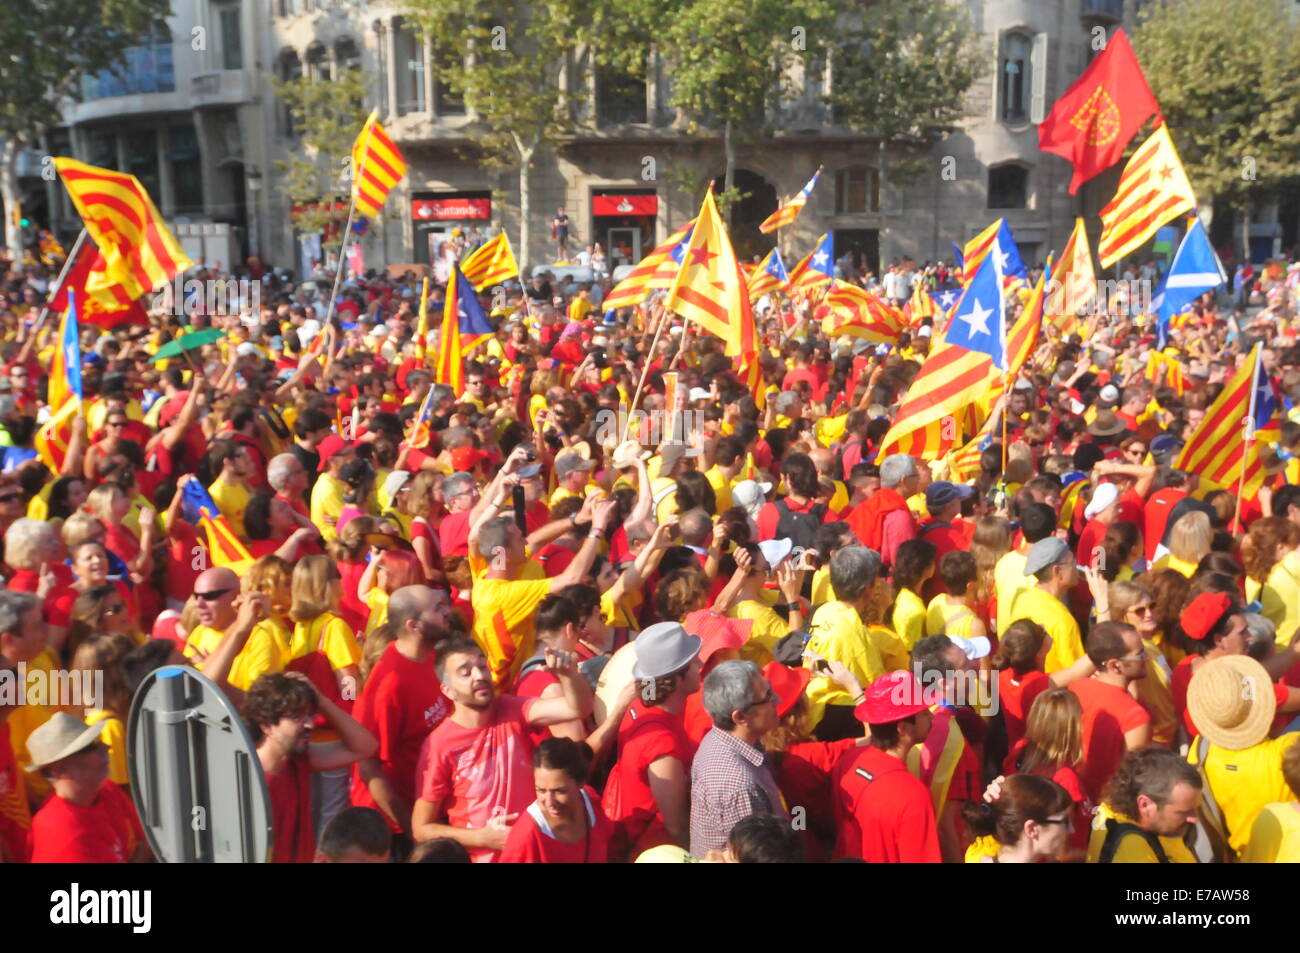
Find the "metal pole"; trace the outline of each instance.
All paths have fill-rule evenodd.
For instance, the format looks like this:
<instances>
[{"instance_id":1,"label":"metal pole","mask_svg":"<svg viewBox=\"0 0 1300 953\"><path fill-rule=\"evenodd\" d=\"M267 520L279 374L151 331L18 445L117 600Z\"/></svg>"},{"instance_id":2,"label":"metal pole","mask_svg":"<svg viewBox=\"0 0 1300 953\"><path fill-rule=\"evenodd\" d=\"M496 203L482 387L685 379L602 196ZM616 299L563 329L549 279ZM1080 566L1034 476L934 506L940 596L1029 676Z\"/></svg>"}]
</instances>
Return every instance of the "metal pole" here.
<instances>
[{"instance_id":1,"label":"metal pole","mask_svg":"<svg viewBox=\"0 0 1300 953\"><path fill-rule=\"evenodd\" d=\"M49 300L55 297L62 288L68 274L88 235L87 230L84 226L66 259L57 280L48 293L46 301L33 328L33 333L43 325L49 312Z\"/></svg>"}]
</instances>

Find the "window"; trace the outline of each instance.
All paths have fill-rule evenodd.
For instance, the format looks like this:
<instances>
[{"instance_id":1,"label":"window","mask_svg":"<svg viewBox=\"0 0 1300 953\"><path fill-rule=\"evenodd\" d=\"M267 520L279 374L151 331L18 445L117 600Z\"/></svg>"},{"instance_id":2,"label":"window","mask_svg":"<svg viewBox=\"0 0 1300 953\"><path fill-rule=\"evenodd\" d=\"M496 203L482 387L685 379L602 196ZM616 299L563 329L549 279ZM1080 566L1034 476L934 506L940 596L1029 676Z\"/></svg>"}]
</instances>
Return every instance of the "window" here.
<instances>
[{"instance_id":1,"label":"window","mask_svg":"<svg viewBox=\"0 0 1300 953\"><path fill-rule=\"evenodd\" d=\"M879 170L865 166L856 166L839 171L836 176L835 199L836 214L860 214L879 211Z\"/></svg>"},{"instance_id":2,"label":"window","mask_svg":"<svg viewBox=\"0 0 1300 953\"><path fill-rule=\"evenodd\" d=\"M160 196L159 160L157 134L156 130L141 130L125 133L124 138L126 166L122 171L136 176L150 196Z\"/></svg>"},{"instance_id":3,"label":"window","mask_svg":"<svg viewBox=\"0 0 1300 953\"><path fill-rule=\"evenodd\" d=\"M346 70L357 69L361 68L361 54L357 44L352 38L344 37L335 42L335 61L340 72Z\"/></svg>"},{"instance_id":4,"label":"window","mask_svg":"<svg viewBox=\"0 0 1300 953\"><path fill-rule=\"evenodd\" d=\"M425 112L427 108L425 89L426 62L423 38L400 18L394 20L394 64L397 82L397 115Z\"/></svg>"},{"instance_id":5,"label":"window","mask_svg":"<svg viewBox=\"0 0 1300 953\"><path fill-rule=\"evenodd\" d=\"M241 15L238 3L222 4L218 9L222 70L237 70L242 68Z\"/></svg>"},{"instance_id":6,"label":"window","mask_svg":"<svg viewBox=\"0 0 1300 953\"><path fill-rule=\"evenodd\" d=\"M287 83L295 82L302 77L302 64L296 52L292 50L285 50L280 55L277 66L277 73L281 81ZM285 135L292 135L294 131L291 112L287 103L281 102L279 106L280 130Z\"/></svg>"},{"instance_id":7,"label":"window","mask_svg":"<svg viewBox=\"0 0 1300 953\"><path fill-rule=\"evenodd\" d=\"M308 48L306 57L307 69L307 75L315 82L329 82L331 78L331 68L327 52L323 44L317 43Z\"/></svg>"},{"instance_id":8,"label":"window","mask_svg":"<svg viewBox=\"0 0 1300 953\"><path fill-rule=\"evenodd\" d=\"M1028 182L1029 174L1028 169L1020 165L1008 164L989 169L988 190L988 208L993 209L1023 209L1027 207Z\"/></svg>"},{"instance_id":9,"label":"window","mask_svg":"<svg viewBox=\"0 0 1300 953\"><path fill-rule=\"evenodd\" d=\"M197 136L193 125L172 127L169 132L169 154L175 210L176 214L200 213L204 210L200 154Z\"/></svg>"},{"instance_id":10,"label":"window","mask_svg":"<svg viewBox=\"0 0 1300 953\"><path fill-rule=\"evenodd\" d=\"M596 75L596 106L598 122L603 125L642 124L647 123L647 86L644 74L638 75L612 69L600 69Z\"/></svg>"},{"instance_id":11,"label":"window","mask_svg":"<svg viewBox=\"0 0 1300 953\"><path fill-rule=\"evenodd\" d=\"M1029 102L1032 86L1031 67L1032 39L1024 33L1008 33L1003 38L999 69L999 120L1005 123L1022 124L1029 121Z\"/></svg>"},{"instance_id":12,"label":"window","mask_svg":"<svg viewBox=\"0 0 1300 953\"><path fill-rule=\"evenodd\" d=\"M133 94L172 92L175 88L172 37L166 24L161 22L136 44L125 49L116 71L106 69L96 74L84 76L82 81L84 99L90 100Z\"/></svg>"},{"instance_id":13,"label":"window","mask_svg":"<svg viewBox=\"0 0 1300 953\"><path fill-rule=\"evenodd\" d=\"M457 116L466 114L466 109L463 94L457 92L448 80L449 73L454 67L448 67L449 57L442 52L435 59L436 67L434 92L436 113L440 116Z\"/></svg>"}]
</instances>

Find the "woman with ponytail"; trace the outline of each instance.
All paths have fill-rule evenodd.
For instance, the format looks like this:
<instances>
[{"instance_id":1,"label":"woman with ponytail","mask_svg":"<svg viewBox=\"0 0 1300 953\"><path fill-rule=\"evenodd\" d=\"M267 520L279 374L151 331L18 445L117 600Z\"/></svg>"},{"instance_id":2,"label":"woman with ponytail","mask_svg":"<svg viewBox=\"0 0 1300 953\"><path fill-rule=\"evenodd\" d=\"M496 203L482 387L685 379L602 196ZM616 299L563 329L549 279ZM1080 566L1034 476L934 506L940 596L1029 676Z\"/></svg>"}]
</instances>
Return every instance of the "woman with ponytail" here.
<instances>
[{"instance_id":1,"label":"woman with ponytail","mask_svg":"<svg viewBox=\"0 0 1300 953\"><path fill-rule=\"evenodd\" d=\"M1033 775L1020 774L994 780L983 800L966 802L963 808L963 818L969 830L980 838L990 838L998 845L995 853L976 851L974 847L967 853L967 863L1034 863L1058 860L1066 844L1072 821L1072 800L1065 788L1051 780Z\"/></svg>"}]
</instances>

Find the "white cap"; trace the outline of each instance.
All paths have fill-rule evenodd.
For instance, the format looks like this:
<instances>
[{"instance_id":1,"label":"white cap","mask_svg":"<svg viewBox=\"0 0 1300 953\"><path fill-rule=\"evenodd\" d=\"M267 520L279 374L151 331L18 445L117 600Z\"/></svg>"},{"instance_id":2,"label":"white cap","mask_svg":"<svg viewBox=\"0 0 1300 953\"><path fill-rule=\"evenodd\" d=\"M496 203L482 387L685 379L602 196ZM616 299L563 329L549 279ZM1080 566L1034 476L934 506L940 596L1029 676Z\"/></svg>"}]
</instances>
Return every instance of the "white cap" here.
<instances>
[{"instance_id":1,"label":"white cap","mask_svg":"<svg viewBox=\"0 0 1300 953\"><path fill-rule=\"evenodd\" d=\"M930 337L933 332L932 326L924 325L918 329L917 334L918 337Z\"/></svg>"},{"instance_id":2,"label":"white cap","mask_svg":"<svg viewBox=\"0 0 1300 953\"><path fill-rule=\"evenodd\" d=\"M772 490L772 484L765 482L760 483L752 480L742 480L732 488L732 496L735 504L744 507L751 517L756 518L765 501L766 494Z\"/></svg>"},{"instance_id":3,"label":"white cap","mask_svg":"<svg viewBox=\"0 0 1300 953\"><path fill-rule=\"evenodd\" d=\"M789 556L793 548L793 541L788 538L762 540L758 545L770 569L775 570L787 556Z\"/></svg>"},{"instance_id":4,"label":"white cap","mask_svg":"<svg viewBox=\"0 0 1300 953\"><path fill-rule=\"evenodd\" d=\"M1085 518L1090 520L1115 503L1119 497L1118 487L1112 483L1101 483L1096 488L1092 498L1085 509Z\"/></svg>"}]
</instances>

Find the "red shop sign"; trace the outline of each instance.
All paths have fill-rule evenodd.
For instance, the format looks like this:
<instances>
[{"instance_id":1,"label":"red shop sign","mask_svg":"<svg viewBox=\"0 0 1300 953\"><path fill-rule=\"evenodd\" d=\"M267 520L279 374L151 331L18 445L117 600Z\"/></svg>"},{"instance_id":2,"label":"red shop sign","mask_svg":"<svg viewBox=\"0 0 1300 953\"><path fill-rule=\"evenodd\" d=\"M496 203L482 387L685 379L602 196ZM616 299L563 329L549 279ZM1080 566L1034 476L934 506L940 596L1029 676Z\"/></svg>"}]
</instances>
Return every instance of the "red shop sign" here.
<instances>
[{"instance_id":1,"label":"red shop sign","mask_svg":"<svg viewBox=\"0 0 1300 953\"><path fill-rule=\"evenodd\" d=\"M491 219L491 200L484 198L441 198L437 199L412 199L412 217L416 220L446 220Z\"/></svg>"},{"instance_id":2,"label":"red shop sign","mask_svg":"<svg viewBox=\"0 0 1300 953\"><path fill-rule=\"evenodd\" d=\"M596 216L652 216L657 214L657 193L636 195L594 195L592 201L592 214Z\"/></svg>"}]
</instances>

